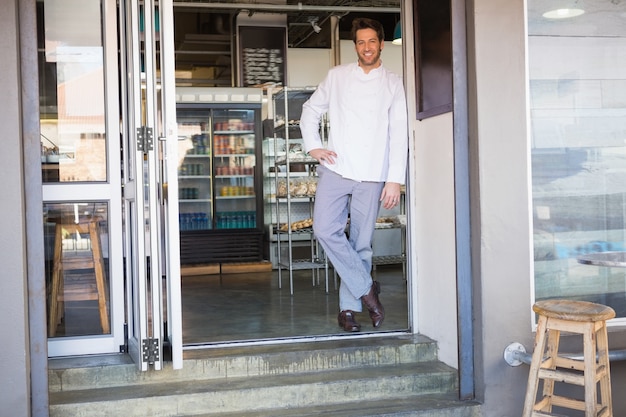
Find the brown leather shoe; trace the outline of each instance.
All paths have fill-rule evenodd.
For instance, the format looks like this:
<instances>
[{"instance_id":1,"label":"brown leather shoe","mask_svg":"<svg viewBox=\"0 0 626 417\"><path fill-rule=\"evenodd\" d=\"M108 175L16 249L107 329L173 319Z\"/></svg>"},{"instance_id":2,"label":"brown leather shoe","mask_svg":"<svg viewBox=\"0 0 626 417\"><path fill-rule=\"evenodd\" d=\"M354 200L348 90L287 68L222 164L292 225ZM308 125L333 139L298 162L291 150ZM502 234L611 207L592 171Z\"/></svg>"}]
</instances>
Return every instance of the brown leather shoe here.
<instances>
[{"instance_id":1,"label":"brown leather shoe","mask_svg":"<svg viewBox=\"0 0 626 417\"><path fill-rule=\"evenodd\" d=\"M352 332L356 332L360 331L361 325L355 321L355 315L354 311L348 310L344 310L339 313L338 318L338 322L339 326L343 328L346 331Z\"/></svg>"},{"instance_id":2,"label":"brown leather shoe","mask_svg":"<svg viewBox=\"0 0 626 417\"><path fill-rule=\"evenodd\" d=\"M373 281L370 291L366 295L361 297L362 302L363 302L369 311L369 313L372 323L375 328L380 327L384 319L385 313L384 308L380 302L378 295L380 292L380 285L378 281Z\"/></svg>"}]
</instances>

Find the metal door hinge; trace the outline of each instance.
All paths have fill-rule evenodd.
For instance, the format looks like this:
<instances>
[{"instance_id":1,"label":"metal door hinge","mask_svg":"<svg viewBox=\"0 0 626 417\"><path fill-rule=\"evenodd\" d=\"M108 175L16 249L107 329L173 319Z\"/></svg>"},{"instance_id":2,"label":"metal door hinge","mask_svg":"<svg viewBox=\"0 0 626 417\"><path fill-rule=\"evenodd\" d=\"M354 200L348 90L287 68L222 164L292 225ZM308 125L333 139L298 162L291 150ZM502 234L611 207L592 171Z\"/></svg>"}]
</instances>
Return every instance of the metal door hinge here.
<instances>
[{"instance_id":1,"label":"metal door hinge","mask_svg":"<svg viewBox=\"0 0 626 417\"><path fill-rule=\"evenodd\" d=\"M139 151L146 152L150 151L154 149L154 137L153 128L152 128L146 126L142 126L137 129L137 148Z\"/></svg>"},{"instance_id":2,"label":"metal door hinge","mask_svg":"<svg viewBox=\"0 0 626 417\"><path fill-rule=\"evenodd\" d=\"M152 338L142 339L142 361L149 364L153 364L157 361L159 361L159 339Z\"/></svg>"}]
</instances>

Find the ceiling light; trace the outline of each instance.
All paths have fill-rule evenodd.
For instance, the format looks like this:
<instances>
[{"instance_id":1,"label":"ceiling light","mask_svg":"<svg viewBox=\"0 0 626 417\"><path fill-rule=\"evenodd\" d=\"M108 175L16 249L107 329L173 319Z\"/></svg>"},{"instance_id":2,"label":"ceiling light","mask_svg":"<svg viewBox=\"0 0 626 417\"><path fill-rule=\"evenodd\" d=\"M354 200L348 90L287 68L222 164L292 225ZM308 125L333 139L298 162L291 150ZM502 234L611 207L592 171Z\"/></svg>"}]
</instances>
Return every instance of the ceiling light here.
<instances>
[{"instance_id":1,"label":"ceiling light","mask_svg":"<svg viewBox=\"0 0 626 417\"><path fill-rule=\"evenodd\" d=\"M394 31L392 43L396 45L402 45L402 33L401 22L397 22L395 26Z\"/></svg>"},{"instance_id":2,"label":"ceiling light","mask_svg":"<svg viewBox=\"0 0 626 417\"><path fill-rule=\"evenodd\" d=\"M584 9L574 8L558 8L560 9L555 9L544 13L543 16L548 19L565 19L574 17L579 16L585 13Z\"/></svg>"},{"instance_id":3,"label":"ceiling light","mask_svg":"<svg viewBox=\"0 0 626 417\"><path fill-rule=\"evenodd\" d=\"M318 24L318 17L309 17L309 19L308 19L315 33L319 33L321 32L321 28Z\"/></svg>"}]
</instances>

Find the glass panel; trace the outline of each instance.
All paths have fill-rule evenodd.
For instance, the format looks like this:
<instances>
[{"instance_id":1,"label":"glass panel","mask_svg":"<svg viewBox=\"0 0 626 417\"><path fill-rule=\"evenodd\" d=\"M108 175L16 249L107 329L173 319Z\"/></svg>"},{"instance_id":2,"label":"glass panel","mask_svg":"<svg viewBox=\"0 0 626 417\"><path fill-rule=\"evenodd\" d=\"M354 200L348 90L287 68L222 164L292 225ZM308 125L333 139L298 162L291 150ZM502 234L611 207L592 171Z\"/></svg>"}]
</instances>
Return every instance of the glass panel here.
<instances>
[{"instance_id":1,"label":"glass panel","mask_svg":"<svg viewBox=\"0 0 626 417\"><path fill-rule=\"evenodd\" d=\"M214 151L216 207L216 229L231 229L256 228L256 203L254 175L256 162L255 157L255 112L251 110L215 110L213 124L214 134Z\"/></svg>"},{"instance_id":2,"label":"glass panel","mask_svg":"<svg viewBox=\"0 0 626 417\"><path fill-rule=\"evenodd\" d=\"M104 202L72 202L70 203L44 203L44 229L46 264L46 276L48 300L48 337L76 336L110 334L109 277L108 204Z\"/></svg>"},{"instance_id":3,"label":"glass panel","mask_svg":"<svg viewBox=\"0 0 626 417\"><path fill-rule=\"evenodd\" d=\"M41 145L42 177L44 182L82 182L107 181L106 161L105 106L101 2L96 0L48 0L38 3L38 53L40 85Z\"/></svg>"},{"instance_id":4,"label":"glass panel","mask_svg":"<svg viewBox=\"0 0 626 417\"><path fill-rule=\"evenodd\" d=\"M535 299L566 298L594 301L612 306L620 317L626 317L626 269L587 265L580 262L580 256L594 252L621 251L625 249L626 213L626 54L626 26L623 18L626 14L626 3L597 1L578 3L578 8L585 12L581 15L557 19L544 17L549 2L530 0L528 14L532 181L534 226Z\"/></svg>"},{"instance_id":5,"label":"glass panel","mask_svg":"<svg viewBox=\"0 0 626 417\"><path fill-rule=\"evenodd\" d=\"M179 227L181 231L194 230L204 230L212 228L212 173L210 131L210 114L208 110L194 111L181 110L177 113L178 123L178 133L181 139L179 143L179 153L182 157L179 163Z\"/></svg>"}]
</instances>

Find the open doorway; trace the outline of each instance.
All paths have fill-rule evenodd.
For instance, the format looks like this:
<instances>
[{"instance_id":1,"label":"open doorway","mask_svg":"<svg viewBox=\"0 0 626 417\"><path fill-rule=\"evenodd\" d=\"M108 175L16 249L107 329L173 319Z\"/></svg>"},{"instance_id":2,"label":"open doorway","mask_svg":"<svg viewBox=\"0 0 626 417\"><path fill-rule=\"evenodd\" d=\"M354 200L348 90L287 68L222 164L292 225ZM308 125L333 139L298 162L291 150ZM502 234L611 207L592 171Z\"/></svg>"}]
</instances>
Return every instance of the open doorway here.
<instances>
[{"instance_id":1,"label":"open doorway","mask_svg":"<svg viewBox=\"0 0 626 417\"><path fill-rule=\"evenodd\" d=\"M190 200L180 203L183 339L186 348L234 342L248 342L346 335L337 325L339 279L330 265L328 273L306 269L293 271L293 287L287 284L285 269L280 276L276 230L282 223L276 213L284 209L275 204L277 189L275 158L286 152L299 150L282 148L273 131L275 114L272 104L272 94L284 87L314 88L329 68L337 64L354 60L354 46L350 38L349 28L354 17L363 16L375 18L384 24L386 36L384 64L396 72L402 72L402 48L391 43L395 27L400 19L400 1L389 1L384 10L395 8L396 13L377 13L340 11L333 13L311 10L296 12L285 6L275 11L274 24L262 19L261 26L271 30L282 26L285 34L283 57L287 64L282 81L253 86L261 90L261 125L250 130L257 144L249 151L236 150L240 129L234 127L227 133L208 116L205 122L187 123L185 129L190 131L192 146L181 155L179 186L181 200ZM240 65L237 46L237 9L215 10L211 6L189 9L175 4L175 43L177 99L185 102L183 90L205 89L208 94L240 88ZM374 272L382 285L381 300L388 310L385 324L380 330L365 326L362 332L409 332L406 256L406 218L403 207L388 212L381 210L373 245L375 261ZM262 231L262 253L260 258L243 262L226 259L212 259L220 244L222 248L239 239L243 231L257 228ZM249 197L248 187L259 187L252 194L261 193L262 207L232 208L217 207L223 202ZM249 155L257 151L253 172L262 180L260 185L252 180L248 162L223 162L232 155ZM304 220L309 215L305 203L292 221ZM206 176L210 186L184 184ZM221 243L210 242L210 234L223 236ZM246 19L252 20L262 13L246 13ZM194 245L193 238L202 235L206 237ZM306 243L303 248L295 248L295 252L309 251ZM212 157L201 163L199 154ZM227 120L235 125L241 117ZM194 209L184 209L184 205L196 205ZM214 106L216 96L212 95L211 102ZM203 207L197 200L206 200ZM229 185L221 183L229 178Z\"/></svg>"}]
</instances>

